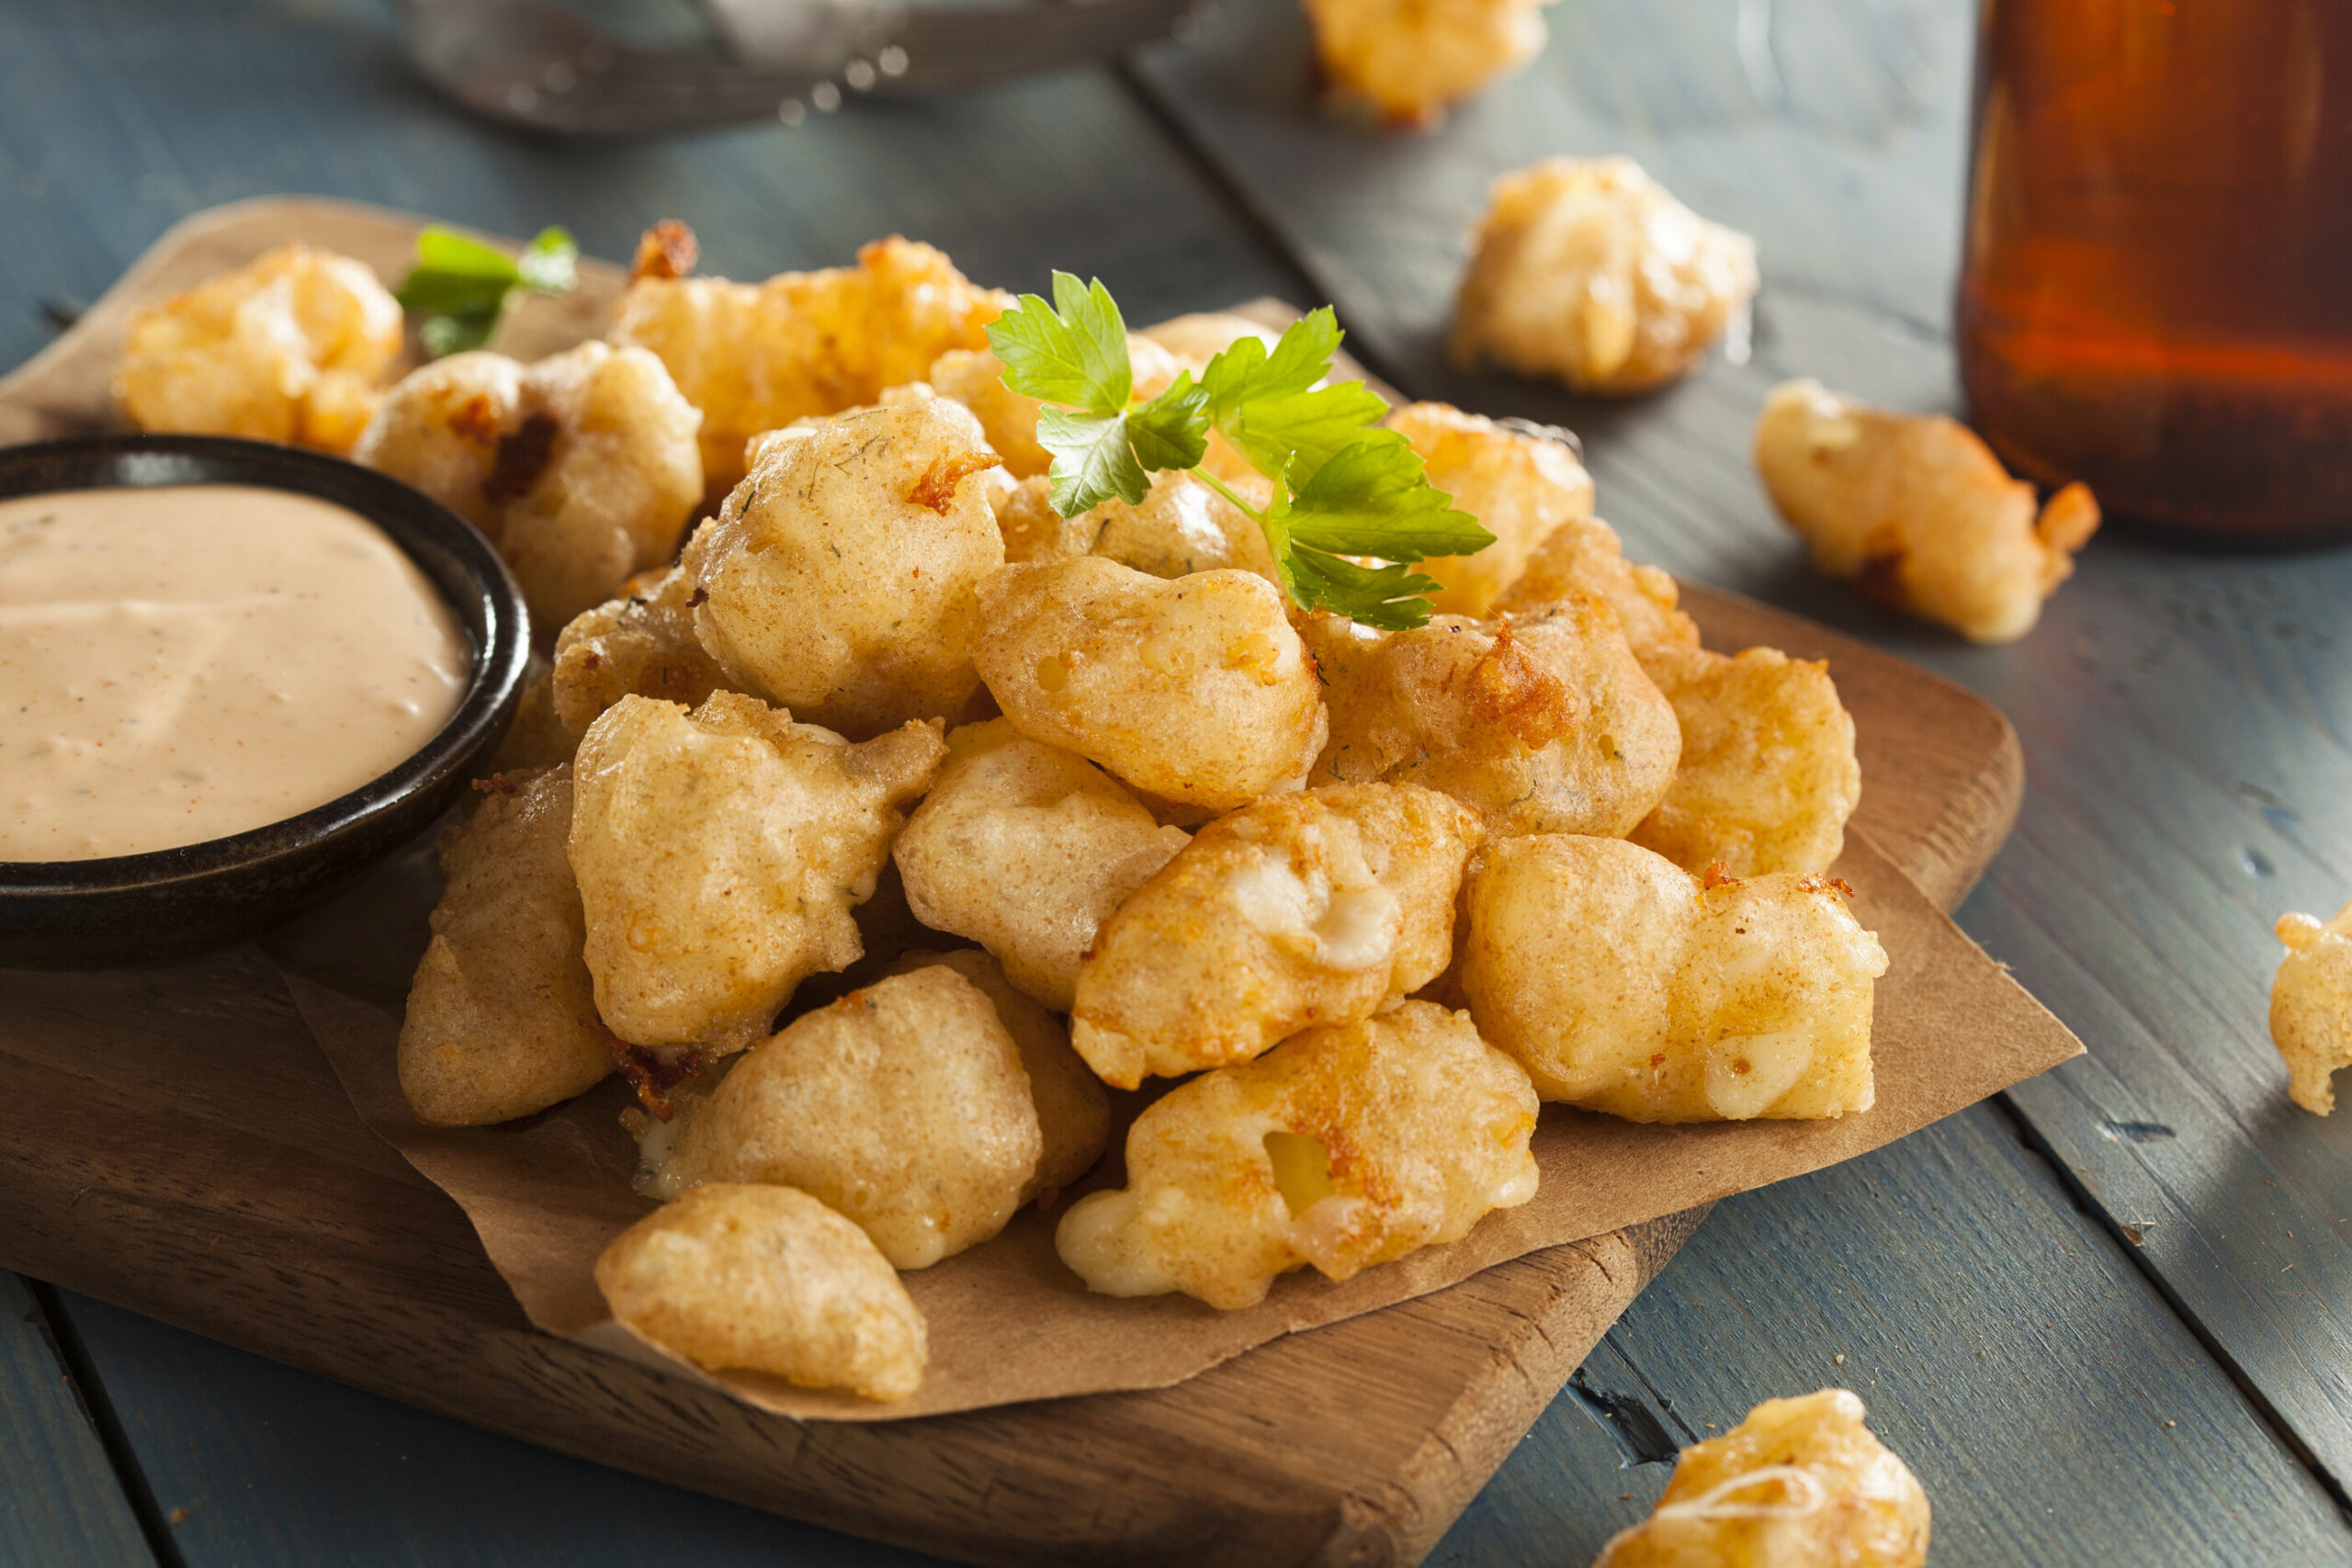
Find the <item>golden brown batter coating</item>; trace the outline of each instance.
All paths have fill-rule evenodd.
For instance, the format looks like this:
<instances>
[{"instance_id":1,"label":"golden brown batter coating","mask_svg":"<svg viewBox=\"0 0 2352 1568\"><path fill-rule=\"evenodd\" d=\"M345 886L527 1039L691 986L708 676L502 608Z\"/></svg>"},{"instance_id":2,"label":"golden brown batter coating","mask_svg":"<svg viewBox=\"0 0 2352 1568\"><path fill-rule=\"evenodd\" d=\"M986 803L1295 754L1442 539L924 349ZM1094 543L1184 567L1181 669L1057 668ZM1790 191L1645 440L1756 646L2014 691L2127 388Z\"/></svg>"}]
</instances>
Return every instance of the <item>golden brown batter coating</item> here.
<instances>
[{"instance_id":1,"label":"golden brown batter coating","mask_svg":"<svg viewBox=\"0 0 2352 1568\"><path fill-rule=\"evenodd\" d=\"M1411 1000L1367 1020L1306 1031L1248 1065L1215 1070L1170 1091L1139 1116L1126 1140L1127 1187L1091 1194L1074 1204L1057 1230L1059 1255L1093 1290L1123 1297L1182 1291L1221 1309L1255 1305L1279 1273L1308 1263L1334 1280L1425 1247L1460 1239L1488 1212L1526 1202L1536 1191L1539 1172L1528 1147L1539 1105L1523 1070L1479 1038L1467 1015Z\"/></svg>"},{"instance_id":2,"label":"golden brown batter coating","mask_svg":"<svg viewBox=\"0 0 2352 1568\"><path fill-rule=\"evenodd\" d=\"M1268 798L1208 824L1105 922L1078 976L1072 1043L1106 1083L1132 1089L1147 1075L1171 1076L1249 1060L1303 1028L1357 1021L1434 979L1452 960L1455 894L1480 831L1475 815L1443 795L1411 784L1334 785Z\"/></svg>"},{"instance_id":3,"label":"golden brown batter coating","mask_svg":"<svg viewBox=\"0 0 2352 1568\"><path fill-rule=\"evenodd\" d=\"M1075 753L1025 738L1005 718L957 729L948 737L949 755L928 796L911 816L893 849L915 917L927 926L978 942L997 957L1014 986L1059 1011L1072 1007L1080 961L1103 921L1188 841L1182 829L1159 825L1128 790Z\"/></svg>"},{"instance_id":4,"label":"golden brown batter coating","mask_svg":"<svg viewBox=\"0 0 2352 1568\"><path fill-rule=\"evenodd\" d=\"M2276 933L2288 951L2274 978L2269 1018L2273 1041L2290 1068L2291 1099L2303 1109L2323 1116L2331 1114L2334 1103L2333 1073L2352 1062L2352 903L2324 923L2307 915L2288 913L2276 923Z\"/></svg>"},{"instance_id":5,"label":"golden brown batter coating","mask_svg":"<svg viewBox=\"0 0 2352 1568\"><path fill-rule=\"evenodd\" d=\"M1548 34L1540 9L1551 0L1306 0L1306 9L1315 29L1317 60L1340 95L1365 102L1385 120L1401 126L1431 126L1442 118L1447 108L1517 71L1541 52Z\"/></svg>"},{"instance_id":6,"label":"golden brown batter coating","mask_svg":"<svg viewBox=\"0 0 2352 1568\"><path fill-rule=\"evenodd\" d=\"M413 371L390 391L354 449L353 457L425 491L482 528L515 573L543 642L576 615L616 595L633 574L668 563L701 498L704 480L695 438L700 419L651 355L591 342L529 366L487 351L453 355Z\"/></svg>"},{"instance_id":7,"label":"golden brown batter coating","mask_svg":"<svg viewBox=\"0 0 2352 1568\"><path fill-rule=\"evenodd\" d=\"M363 263L328 252L289 243L134 315L112 390L126 417L141 430L220 434L303 445L339 454L350 451L375 409L382 380L401 352L403 316L397 301Z\"/></svg>"},{"instance_id":8,"label":"golden brown batter coating","mask_svg":"<svg viewBox=\"0 0 2352 1568\"><path fill-rule=\"evenodd\" d=\"M743 479L750 438L799 420L876 402L884 389L922 379L943 353L986 349L986 326L1012 303L1012 296L971 286L941 251L893 235L861 248L856 266L778 275L758 285L717 278L645 276L633 282L618 307L611 341L645 347L661 357L687 400L704 413L701 441L706 480L714 495L723 495Z\"/></svg>"},{"instance_id":9,"label":"golden brown batter coating","mask_svg":"<svg viewBox=\"0 0 2352 1568\"><path fill-rule=\"evenodd\" d=\"M981 675L1008 718L1031 738L1080 753L1142 792L1204 811L1230 810L1305 778L1327 736L1328 723L1315 671L1287 618L1282 593L1264 579L1239 570L1216 570L1164 581L1100 557L1081 557L1046 564L1008 566L980 589L981 630L975 651Z\"/></svg>"},{"instance_id":10,"label":"golden brown batter coating","mask_svg":"<svg viewBox=\"0 0 2352 1568\"><path fill-rule=\"evenodd\" d=\"M430 918L433 934L412 984L399 1041L397 1065L403 1091L417 1120L431 1125L481 1125L527 1115L582 1093L614 1070L608 1039L600 1024L582 950L585 935L582 902L565 851L574 801L569 767L496 776L485 783L481 806L464 824L445 830L439 850L446 887Z\"/></svg>"},{"instance_id":11,"label":"golden brown batter coating","mask_svg":"<svg viewBox=\"0 0 2352 1568\"><path fill-rule=\"evenodd\" d=\"M1925 1493L1907 1467L1864 1426L1864 1404L1849 1390L1827 1389L1804 1397L1766 1400L1729 1432L1682 1450L1668 1487L1649 1519L1612 1539L1593 1568L1922 1568L1928 1554L1931 1513Z\"/></svg>"},{"instance_id":12,"label":"golden brown batter coating","mask_svg":"<svg viewBox=\"0 0 2352 1568\"><path fill-rule=\"evenodd\" d=\"M862 952L852 908L870 897L906 807L926 788L946 750L937 724L911 724L858 746L739 693L717 693L691 714L679 704L626 695L591 726L575 759L576 801L569 848L586 916L585 953L602 1018L620 1039L642 1046L736 1050L763 1036L799 979L849 965Z\"/></svg>"},{"instance_id":13,"label":"golden brown batter coating","mask_svg":"<svg viewBox=\"0 0 2352 1568\"><path fill-rule=\"evenodd\" d=\"M630 581L625 595L584 612L565 626L556 640L549 694L554 715L574 746L595 718L624 695L634 694L694 705L728 684L726 675L695 637L692 607L693 581L682 570L674 567Z\"/></svg>"},{"instance_id":14,"label":"golden brown batter coating","mask_svg":"<svg viewBox=\"0 0 2352 1568\"><path fill-rule=\"evenodd\" d=\"M922 396L762 437L750 473L715 520L695 530L682 564L694 587L696 636L734 685L791 708L798 717L862 739L910 720L959 714L979 682L972 660L977 608L972 592L1003 561L1001 539L978 471L996 463L969 412L944 399Z\"/></svg>"},{"instance_id":15,"label":"golden brown batter coating","mask_svg":"<svg viewBox=\"0 0 2352 1568\"><path fill-rule=\"evenodd\" d=\"M1523 572L1532 555L1561 526L1592 519L1594 483L1566 440L1507 427L1442 403L1418 403L1395 411L1385 423L1404 435L1426 462L1430 483L1452 495L1454 507L1476 517L1497 539L1473 555L1426 558L1416 569L1446 585L1429 598L1436 612L1482 617Z\"/></svg>"},{"instance_id":16,"label":"golden brown batter coating","mask_svg":"<svg viewBox=\"0 0 2352 1568\"><path fill-rule=\"evenodd\" d=\"M1908 415L1865 407L1807 379L1776 387L1759 417L1755 438L1755 465L1778 511L1806 541L1817 567L1890 607L1943 623L1975 643L2011 642L2031 631L2043 604L2073 572L2073 557L2097 531L2101 513L2088 489L2077 483L2058 491L2037 515L2033 487L2011 477L1976 434L1949 417Z\"/></svg>"},{"instance_id":17,"label":"golden brown batter coating","mask_svg":"<svg viewBox=\"0 0 2352 1568\"><path fill-rule=\"evenodd\" d=\"M616 1319L639 1336L709 1371L745 1369L767 1372L803 1387L844 1388L871 1400L900 1400L918 1391L927 1362L927 1325L893 1269L859 1228L807 1193L784 1186L715 1184L695 1190L640 1220L609 1244L594 1268L596 1282Z\"/></svg>"},{"instance_id":18,"label":"golden brown batter coating","mask_svg":"<svg viewBox=\"0 0 2352 1568\"><path fill-rule=\"evenodd\" d=\"M1674 779L1681 739L1674 711L1636 663L1606 604L1582 595L1526 615L1487 621L1442 615L1421 628L1385 634L1329 615L1301 618L1300 630L1325 682L1332 733L1311 777L1317 783L1413 783L1442 791L1476 812L1490 835L1570 831L1613 837L1626 833L1657 806Z\"/></svg>"},{"instance_id":19,"label":"golden brown batter coating","mask_svg":"<svg viewBox=\"0 0 2352 1568\"><path fill-rule=\"evenodd\" d=\"M1888 964L1880 944L1846 909L1839 884L1781 874L1743 880L1692 877L1655 853L1619 840L1557 835L1503 840L1488 846L1468 878L1460 980L1482 1034L1524 1065L1544 1097L1645 1122L1835 1117L1869 1109L1873 1097L1870 1052L1873 984Z\"/></svg>"},{"instance_id":20,"label":"golden brown batter coating","mask_svg":"<svg viewBox=\"0 0 2352 1568\"><path fill-rule=\"evenodd\" d=\"M1452 353L1464 368L1487 362L1523 376L1558 379L1580 393L1623 396L1654 389L1687 375L1752 299L1758 282L1754 243L1748 236L1698 217L1628 159L1619 156L1593 159L1551 158L1496 180L1454 306Z\"/></svg>"},{"instance_id":21,"label":"golden brown batter coating","mask_svg":"<svg viewBox=\"0 0 2352 1568\"><path fill-rule=\"evenodd\" d=\"M865 987L794 1021L736 1062L709 1097L693 1105L648 1190L664 1198L707 1182L763 1182L800 1188L859 1224L898 1269L922 1269L997 1235L1032 1190L1043 1150L1040 1125L1021 1052L989 997L949 965L933 964Z\"/></svg>"}]
</instances>

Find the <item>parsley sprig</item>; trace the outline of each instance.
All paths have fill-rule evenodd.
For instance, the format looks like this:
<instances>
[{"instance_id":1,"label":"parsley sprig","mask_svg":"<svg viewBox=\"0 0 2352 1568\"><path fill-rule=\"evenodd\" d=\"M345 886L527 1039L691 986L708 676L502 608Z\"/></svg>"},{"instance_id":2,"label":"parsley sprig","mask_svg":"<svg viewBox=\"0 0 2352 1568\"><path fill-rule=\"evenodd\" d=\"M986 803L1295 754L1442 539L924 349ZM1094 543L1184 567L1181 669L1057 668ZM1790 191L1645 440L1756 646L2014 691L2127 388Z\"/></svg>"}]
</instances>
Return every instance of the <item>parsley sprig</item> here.
<instances>
[{"instance_id":1,"label":"parsley sprig","mask_svg":"<svg viewBox=\"0 0 2352 1568\"><path fill-rule=\"evenodd\" d=\"M1188 470L1259 524L1292 601L1305 610L1329 610L1387 630L1425 625L1439 582L1408 568L1424 558L1470 553L1495 537L1428 481L1423 461L1401 434L1376 427L1387 405L1359 380L1323 386L1342 335L1329 307L1294 321L1271 351L1257 337L1243 338L1211 360L1196 382L1189 372L1148 402L1135 396L1124 318L1103 285L1057 272L1052 303L1030 294L987 329L1009 389L1042 401L1037 439L1052 456L1050 501L1058 516L1075 517L1115 496L1134 505L1145 499L1152 470ZM1211 429L1222 434L1274 486L1268 504L1254 507L1201 465Z\"/></svg>"},{"instance_id":2,"label":"parsley sprig","mask_svg":"<svg viewBox=\"0 0 2352 1568\"><path fill-rule=\"evenodd\" d=\"M518 288L547 294L569 292L576 284L577 245L566 230L545 228L514 259L456 231L436 226L424 229L417 239L417 264L395 296L405 310L424 313L419 334L428 355L437 357L482 346L494 332L513 291Z\"/></svg>"}]
</instances>

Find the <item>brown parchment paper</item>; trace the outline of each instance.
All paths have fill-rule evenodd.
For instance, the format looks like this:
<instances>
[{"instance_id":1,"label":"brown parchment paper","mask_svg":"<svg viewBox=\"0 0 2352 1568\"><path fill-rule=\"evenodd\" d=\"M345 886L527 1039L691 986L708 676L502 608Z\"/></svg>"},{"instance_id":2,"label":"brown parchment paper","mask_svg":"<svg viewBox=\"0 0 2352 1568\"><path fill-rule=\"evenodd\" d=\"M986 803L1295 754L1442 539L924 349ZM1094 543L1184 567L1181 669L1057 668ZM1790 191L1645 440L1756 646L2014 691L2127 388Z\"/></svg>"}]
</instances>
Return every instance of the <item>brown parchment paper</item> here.
<instances>
[{"instance_id":1,"label":"brown parchment paper","mask_svg":"<svg viewBox=\"0 0 2352 1568\"><path fill-rule=\"evenodd\" d=\"M998 1239L903 1278L930 1324L931 1368L919 1394L889 1406L797 1389L757 1374L709 1376L642 1343L610 1321L591 1277L594 1259L614 1235L654 1206L629 1190L636 1149L617 1120L630 1098L618 1080L531 1120L492 1129L434 1129L414 1122L399 1090L393 1062L401 1004L436 883L422 845L270 945L300 1008L364 1121L461 1205L531 1321L539 1327L713 1383L758 1407L796 1417L881 1421L1028 1400L1171 1384L1270 1339L1436 1291L1503 1260L1653 1219L1852 1157L2078 1055L2081 1045L1860 834L1852 834L1838 872L1853 885L1855 915L1878 934L1892 964L1877 987L1872 1052L1878 1097L1871 1111L1836 1121L1647 1127L1557 1106L1545 1107L1532 1144L1543 1177L1537 1196L1523 1207L1489 1215L1468 1237L1334 1283L1306 1269L1284 1277L1259 1307L1222 1314L1181 1296L1126 1301L1091 1294L1053 1252L1053 1215L1025 1209Z\"/></svg>"}]
</instances>

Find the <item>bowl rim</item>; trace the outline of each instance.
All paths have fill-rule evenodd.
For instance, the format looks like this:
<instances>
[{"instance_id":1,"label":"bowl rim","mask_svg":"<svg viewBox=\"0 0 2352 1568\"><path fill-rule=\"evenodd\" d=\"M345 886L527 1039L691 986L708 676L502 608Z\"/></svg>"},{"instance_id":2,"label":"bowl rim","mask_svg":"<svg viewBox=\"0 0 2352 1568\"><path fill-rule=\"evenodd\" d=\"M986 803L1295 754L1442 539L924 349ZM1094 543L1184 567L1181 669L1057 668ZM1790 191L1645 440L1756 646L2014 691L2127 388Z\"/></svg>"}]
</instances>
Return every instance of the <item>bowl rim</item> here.
<instances>
[{"instance_id":1,"label":"bowl rim","mask_svg":"<svg viewBox=\"0 0 2352 1568\"><path fill-rule=\"evenodd\" d=\"M415 796L446 784L454 772L470 763L509 720L526 676L530 649L530 624L520 588L496 550L475 526L432 497L388 475L316 450L227 436L141 433L87 435L0 447L0 500L85 490L217 484L277 489L314 497L357 513L390 538L440 593L469 645L469 678L457 707L444 726L402 761L356 789L299 814L217 839L132 854L63 861L0 861L0 898L52 901L119 897L128 892L185 890L217 875L308 859L327 845L359 837ZM469 591L461 596L452 577L463 577Z\"/></svg>"}]
</instances>

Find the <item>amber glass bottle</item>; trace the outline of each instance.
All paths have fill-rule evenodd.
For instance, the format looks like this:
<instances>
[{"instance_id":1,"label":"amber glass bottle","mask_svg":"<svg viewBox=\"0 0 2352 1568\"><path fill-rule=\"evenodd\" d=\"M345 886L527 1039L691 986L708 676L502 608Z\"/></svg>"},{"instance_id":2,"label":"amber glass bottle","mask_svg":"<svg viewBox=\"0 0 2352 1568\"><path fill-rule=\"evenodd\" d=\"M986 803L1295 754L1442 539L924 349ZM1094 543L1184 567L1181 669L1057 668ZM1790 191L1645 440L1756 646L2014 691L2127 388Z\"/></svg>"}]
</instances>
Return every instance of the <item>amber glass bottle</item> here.
<instances>
[{"instance_id":1,"label":"amber glass bottle","mask_svg":"<svg viewBox=\"0 0 2352 1568\"><path fill-rule=\"evenodd\" d=\"M2043 483L2084 479L2110 515L2220 541L2285 544L2352 537L2352 0L1982 0L1967 231L1956 319L1961 371L1975 425L2015 470Z\"/></svg>"}]
</instances>

